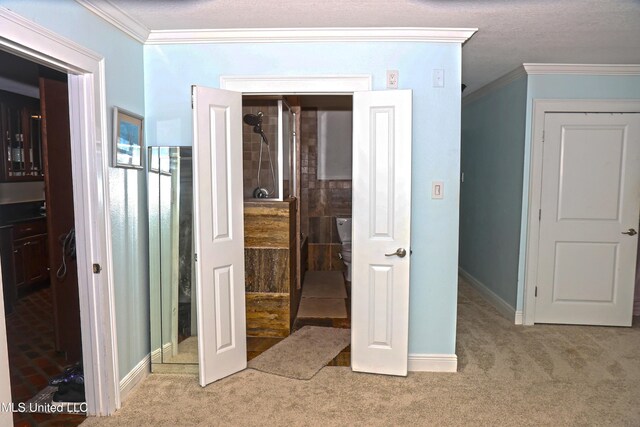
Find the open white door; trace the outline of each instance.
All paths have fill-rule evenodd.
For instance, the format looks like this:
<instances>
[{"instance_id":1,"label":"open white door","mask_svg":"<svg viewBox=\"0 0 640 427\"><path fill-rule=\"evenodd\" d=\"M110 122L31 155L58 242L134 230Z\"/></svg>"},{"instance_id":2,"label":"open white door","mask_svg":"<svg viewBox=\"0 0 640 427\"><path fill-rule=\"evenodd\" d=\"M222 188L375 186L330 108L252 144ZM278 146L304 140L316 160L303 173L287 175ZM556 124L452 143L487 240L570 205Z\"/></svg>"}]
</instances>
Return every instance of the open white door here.
<instances>
[{"instance_id":1,"label":"open white door","mask_svg":"<svg viewBox=\"0 0 640 427\"><path fill-rule=\"evenodd\" d=\"M411 185L412 101L412 92L408 90L373 92L355 92L353 100L353 191L352 270L352 323L351 364L354 371L406 376L407 372L408 346Z\"/></svg>"},{"instance_id":2,"label":"open white door","mask_svg":"<svg viewBox=\"0 0 640 427\"><path fill-rule=\"evenodd\" d=\"M640 192L640 114L546 113L545 119L537 285L535 323L550 323L631 326L632 317Z\"/></svg>"},{"instance_id":3,"label":"open white door","mask_svg":"<svg viewBox=\"0 0 640 427\"><path fill-rule=\"evenodd\" d=\"M194 204L197 290L199 363L199 382L203 386L247 367L246 348L245 289L244 261L242 149L242 101L240 93L193 86L194 142L193 146L194 170Z\"/></svg>"}]
</instances>

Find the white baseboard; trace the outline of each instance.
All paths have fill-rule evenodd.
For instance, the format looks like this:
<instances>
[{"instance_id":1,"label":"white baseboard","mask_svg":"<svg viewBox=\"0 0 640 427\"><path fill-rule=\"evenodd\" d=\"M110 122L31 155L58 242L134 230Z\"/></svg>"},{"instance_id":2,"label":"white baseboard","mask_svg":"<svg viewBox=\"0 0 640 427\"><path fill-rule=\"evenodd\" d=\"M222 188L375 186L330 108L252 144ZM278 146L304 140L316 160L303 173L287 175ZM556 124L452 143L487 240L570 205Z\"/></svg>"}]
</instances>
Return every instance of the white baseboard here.
<instances>
[{"instance_id":1,"label":"white baseboard","mask_svg":"<svg viewBox=\"0 0 640 427\"><path fill-rule=\"evenodd\" d=\"M162 349L159 348L152 351L150 356L151 358L151 363L162 363L162 361L170 359L173 353L173 346L171 342L163 344Z\"/></svg>"},{"instance_id":2,"label":"white baseboard","mask_svg":"<svg viewBox=\"0 0 640 427\"><path fill-rule=\"evenodd\" d=\"M515 319L514 321L515 325L523 325L523 312L522 310L519 310L515 311Z\"/></svg>"},{"instance_id":3,"label":"white baseboard","mask_svg":"<svg viewBox=\"0 0 640 427\"><path fill-rule=\"evenodd\" d=\"M408 370L412 372L457 372L457 356L454 354L408 354Z\"/></svg>"},{"instance_id":4,"label":"white baseboard","mask_svg":"<svg viewBox=\"0 0 640 427\"><path fill-rule=\"evenodd\" d=\"M514 322L514 324L522 324L522 311L517 311L503 299L491 290L484 284L460 267L459 268L459 274L463 277L489 302L495 307L498 312L508 319Z\"/></svg>"},{"instance_id":5,"label":"white baseboard","mask_svg":"<svg viewBox=\"0 0 640 427\"><path fill-rule=\"evenodd\" d=\"M120 396L121 402L125 400L127 396L135 387L137 385L148 376L151 370L151 355L148 355L136 365L120 382Z\"/></svg>"},{"instance_id":6,"label":"white baseboard","mask_svg":"<svg viewBox=\"0 0 640 427\"><path fill-rule=\"evenodd\" d=\"M152 365L153 364L162 363L162 351L159 347L158 349L153 350L150 355Z\"/></svg>"}]
</instances>

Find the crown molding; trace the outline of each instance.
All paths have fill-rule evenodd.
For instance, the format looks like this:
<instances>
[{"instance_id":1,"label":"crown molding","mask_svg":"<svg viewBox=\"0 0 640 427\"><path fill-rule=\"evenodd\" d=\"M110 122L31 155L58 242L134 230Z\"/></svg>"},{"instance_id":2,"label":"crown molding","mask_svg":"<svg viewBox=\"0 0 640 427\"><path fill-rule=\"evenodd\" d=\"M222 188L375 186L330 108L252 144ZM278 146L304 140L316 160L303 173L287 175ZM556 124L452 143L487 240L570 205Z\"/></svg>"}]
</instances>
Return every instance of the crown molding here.
<instances>
[{"instance_id":1,"label":"crown molding","mask_svg":"<svg viewBox=\"0 0 640 427\"><path fill-rule=\"evenodd\" d=\"M531 75L552 74L592 75L640 75L640 65L636 64L561 64L539 63L524 63L523 67L527 74Z\"/></svg>"},{"instance_id":2,"label":"crown molding","mask_svg":"<svg viewBox=\"0 0 640 427\"><path fill-rule=\"evenodd\" d=\"M527 76L527 73L524 66L520 66L510 72L480 88L470 93L462 98L462 104L463 106L473 102L496 90L507 85L523 76Z\"/></svg>"},{"instance_id":3,"label":"crown molding","mask_svg":"<svg viewBox=\"0 0 640 427\"><path fill-rule=\"evenodd\" d=\"M151 31L147 40L146 44L183 44L206 43L246 43L309 42L339 42L372 41L459 43L464 43L478 30L474 28L422 28L418 27L396 28L389 27L373 28L362 28L285 28L263 29L229 29L158 31Z\"/></svg>"},{"instance_id":4,"label":"crown molding","mask_svg":"<svg viewBox=\"0 0 640 427\"><path fill-rule=\"evenodd\" d=\"M150 30L141 23L133 18L121 9L107 0L77 0L75 1L90 11L122 31L137 41L144 44L149 36Z\"/></svg>"},{"instance_id":5,"label":"crown molding","mask_svg":"<svg viewBox=\"0 0 640 427\"><path fill-rule=\"evenodd\" d=\"M559 74L580 75L597 75L601 76L606 75L613 76L636 75L640 75L640 65L636 64L561 64L539 63L525 63L512 71L463 97L462 102L463 106L473 102L478 99L504 86L525 75L555 75Z\"/></svg>"}]
</instances>

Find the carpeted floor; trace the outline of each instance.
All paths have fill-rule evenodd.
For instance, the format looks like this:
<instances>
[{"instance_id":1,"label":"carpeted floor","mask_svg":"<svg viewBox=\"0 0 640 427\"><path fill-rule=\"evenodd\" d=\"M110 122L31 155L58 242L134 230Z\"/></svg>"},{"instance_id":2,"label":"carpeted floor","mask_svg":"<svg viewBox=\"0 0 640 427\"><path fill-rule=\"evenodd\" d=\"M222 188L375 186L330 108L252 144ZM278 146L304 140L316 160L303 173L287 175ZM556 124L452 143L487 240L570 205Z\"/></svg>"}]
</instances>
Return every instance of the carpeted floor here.
<instances>
[{"instance_id":1,"label":"carpeted floor","mask_svg":"<svg viewBox=\"0 0 640 427\"><path fill-rule=\"evenodd\" d=\"M631 426L640 424L640 325L636 317L633 328L615 328L539 325L532 327L515 326L499 314L465 283L460 283L458 341L459 372L454 374L436 373L411 373L405 378L353 373L349 368L325 367L309 381L293 380L249 369L201 389L193 376L152 375L132 393L119 412L114 417L86 420L82 426L179 425L447 425L549 425L602 425Z\"/></svg>"}]
</instances>

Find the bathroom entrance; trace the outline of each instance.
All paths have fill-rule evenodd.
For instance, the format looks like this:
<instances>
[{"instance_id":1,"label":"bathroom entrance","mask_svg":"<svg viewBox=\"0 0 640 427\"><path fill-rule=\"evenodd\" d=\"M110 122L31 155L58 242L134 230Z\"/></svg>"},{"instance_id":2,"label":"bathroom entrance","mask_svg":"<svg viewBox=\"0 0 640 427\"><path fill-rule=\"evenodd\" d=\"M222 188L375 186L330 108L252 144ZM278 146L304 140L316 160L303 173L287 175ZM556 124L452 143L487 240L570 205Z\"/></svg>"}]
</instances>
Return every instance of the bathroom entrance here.
<instances>
[{"instance_id":1,"label":"bathroom entrance","mask_svg":"<svg viewBox=\"0 0 640 427\"><path fill-rule=\"evenodd\" d=\"M352 177L352 95L306 95L302 96L243 96L243 174L245 233L245 275L247 322L247 347L249 360L307 325L350 329ZM350 349L347 345L329 364L350 365Z\"/></svg>"},{"instance_id":2,"label":"bathroom entrance","mask_svg":"<svg viewBox=\"0 0 640 427\"><path fill-rule=\"evenodd\" d=\"M194 86L193 91L194 117L194 196L198 323L200 385L205 385L245 368L248 321L252 315L245 307L246 294L245 269L257 264L245 262L248 257L245 249L255 247L272 248L275 240L280 245L289 245L289 254L297 253L296 239L304 240L296 227L296 208L282 206L269 213L260 206L248 206L252 203L273 203L275 209L286 200L277 198L258 197L248 202L243 198L243 120L253 133L266 135L264 118L260 123L258 111L243 118L241 94L353 94L352 210L351 367L355 371L406 376L408 345L409 258L412 119L411 100L412 94L410 90L370 91L371 77L365 76L280 78L276 77L224 77L220 79L223 90ZM246 232L252 222L264 227L253 242ZM302 263L289 262L289 281L298 274L293 267ZM268 223L279 227L278 232L266 226L265 215L276 220ZM297 283L290 287L289 301L295 301L298 296L290 294L298 290ZM286 294L280 288L274 297L283 298ZM260 167L271 171L271 165L262 163ZM262 306L272 303L273 299L264 299ZM264 265L273 268L275 262Z\"/></svg>"}]
</instances>

